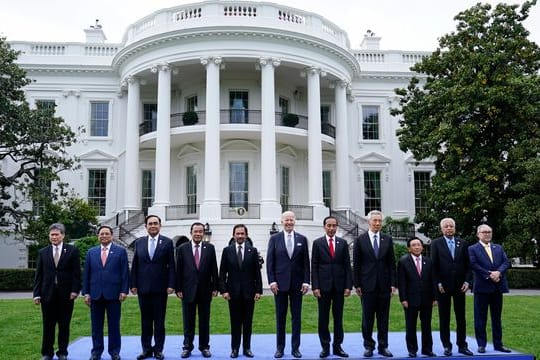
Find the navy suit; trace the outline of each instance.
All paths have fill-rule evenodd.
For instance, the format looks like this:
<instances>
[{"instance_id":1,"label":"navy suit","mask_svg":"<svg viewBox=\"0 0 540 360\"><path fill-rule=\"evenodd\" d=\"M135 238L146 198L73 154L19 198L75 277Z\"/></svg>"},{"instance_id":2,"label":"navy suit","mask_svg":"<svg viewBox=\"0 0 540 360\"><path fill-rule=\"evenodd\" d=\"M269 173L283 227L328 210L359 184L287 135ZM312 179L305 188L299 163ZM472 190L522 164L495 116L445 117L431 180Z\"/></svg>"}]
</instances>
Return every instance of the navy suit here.
<instances>
[{"instance_id":1,"label":"navy suit","mask_svg":"<svg viewBox=\"0 0 540 360\"><path fill-rule=\"evenodd\" d=\"M177 250L176 269L176 292L182 294L183 327L184 333L183 350L193 350L193 342L195 334L195 327L196 313L198 309L199 339L199 350L208 350L210 337L210 306L213 295L218 289L218 270L214 245L204 241L200 241L200 256L199 269L196 268L192 247L193 241L182 244Z\"/></svg>"},{"instance_id":2,"label":"navy suit","mask_svg":"<svg viewBox=\"0 0 540 360\"><path fill-rule=\"evenodd\" d=\"M165 337L165 319L168 295L167 288L175 289L176 285L176 277L174 257L174 249L172 240L162 235L157 235L154 254L151 260L148 250L149 236L145 236L138 238L135 242L135 250L131 270L131 284L130 288L135 288L137 292L141 316L141 341L143 352L163 352ZM154 335L155 346L152 348L152 335Z\"/></svg>"},{"instance_id":3,"label":"navy suit","mask_svg":"<svg viewBox=\"0 0 540 360\"><path fill-rule=\"evenodd\" d=\"M436 285L440 284L444 290L444 293L437 291L438 295L438 308L440 327L440 337L443 347L451 349L452 345L450 338L451 307L453 302L456 321L456 343L459 349L467 348L466 335L466 318L465 307L466 301L465 292L460 290L465 283L472 284L472 273L470 269L467 242L454 236L455 245L454 258L450 252L447 241L443 236L434 240L431 245L431 257L434 269L434 280Z\"/></svg>"},{"instance_id":4,"label":"navy suit","mask_svg":"<svg viewBox=\"0 0 540 360\"><path fill-rule=\"evenodd\" d=\"M378 350L388 349L388 328L390 304L392 292L391 288L396 286L396 279L395 258L392 238L388 235L379 233L379 247L378 256L375 256L374 250L368 232L366 232L358 237L355 241L353 251L353 264L354 286L361 289L362 315L362 331L364 342L364 348L373 350L375 347L375 342L372 337L375 318L377 318L377 326Z\"/></svg>"},{"instance_id":5,"label":"navy suit","mask_svg":"<svg viewBox=\"0 0 540 360\"><path fill-rule=\"evenodd\" d=\"M509 292L506 276L506 272L510 265L509 260L501 245L490 243L493 260L493 263L490 259L482 243L479 242L469 247L470 262L474 278L473 284L474 300L474 323L476 340L479 347L485 347L487 342L487 336L486 331L488 308L490 308L493 343L495 349L503 347L501 318L503 301L503 293ZM499 282L495 282L489 278L490 271L499 271L501 275Z\"/></svg>"},{"instance_id":6,"label":"navy suit","mask_svg":"<svg viewBox=\"0 0 540 360\"><path fill-rule=\"evenodd\" d=\"M328 237L324 236L313 241L311 264L311 268L312 290L320 290L320 296L318 299L318 334L322 348L328 350L331 341L329 329L329 319L330 307L332 310L334 325L334 340L333 344L334 348L342 345L344 336L343 321L344 293L346 289L352 290L352 273L350 260L349 249L347 241L339 237L334 237L334 257L331 256L327 238Z\"/></svg>"},{"instance_id":7,"label":"navy suit","mask_svg":"<svg viewBox=\"0 0 540 360\"><path fill-rule=\"evenodd\" d=\"M246 350L251 348L252 323L254 310L255 298L255 294L262 294L262 281L257 249L244 242L242 264L238 264L237 251L237 243L235 242L223 250L219 273L219 287L221 293L229 293L230 299L228 302L230 315L231 329L231 348L235 350L239 349L242 333L243 335L243 348Z\"/></svg>"},{"instance_id":8,"label":"navy suit","mask_svg":"<svg viewBox=\"0 0 540 360\"><path fill-rule=\"evenodd\" d=\"M291 305L291 313L292 331L291 346L293 351L299 349L300 343L302 299L303 295L302 290L302 285L310 283L310 268L308 242L305 236L295 232L293 241L294 247L293 253L291 258L289 258L285 242L285 233L282 231L271 236L269 240L266 260L268 283L277 283L279 291L275 297L276 315L277 349L283 351L285 344L285 335L286 319L289 300Z\"/></svg>"},{"instance_id":9,"label":"navy suit","mask_svg":"<svg viewBox=\"0 0 540 360\"><path fill-rule=\"evenodd\" d=\"M80 288L80 259L78 249L71 245L64 243L57 266L55 266L53 255L53 246L48 246L40 250L38 254L36 272L33 291L33 298L40 298L43 323L43 334L41 352L43 356L54 356L55 327L58 323L58 350L57 355L68 355L67 349L69 341L70 329L70 323L73 311L74 301L70 297L71 293L79 294Z\"/></svg>"},{"instance_id":10,"label":"navy suit","mask_svg":"<svg viewBox=\"0 0 540 360\"><path fill-rule=\"evenodd\" d=\"M418 351L418 344L416 332L418 315L420 317L421 329L422 353L432 353L433 343L431 329L432 310L433 304L436 299L436 288L433 279L433 268L431 259L424 256L421 259L421 274L419 275L412 255L408 254L400 258L398 265L398 285L400 302L407 301L408 307L404 308L406 324L406 342L408 351L415 353Z\"/></svg>"},{"instance_id":11,"label":"navy suit","mask_svg":"<svg viewBox=\"0 0 540 360\"><path fill-rule=\"evenodd\" d=\"M124 248L111 243L105 266L102 265L101 256L101 245L91 248L88 252L86 258L83 280L83 295L89 295L91 303L92 343L93 341L92 355L100 356L104 350L103 331L105 312L107 313L108 333L108 351L111 356L116 355L120 353L121 343L120 326L121 310L120 293L128 294L129 290L129 272L127 252Z\"/></svg>"}]
</instances>

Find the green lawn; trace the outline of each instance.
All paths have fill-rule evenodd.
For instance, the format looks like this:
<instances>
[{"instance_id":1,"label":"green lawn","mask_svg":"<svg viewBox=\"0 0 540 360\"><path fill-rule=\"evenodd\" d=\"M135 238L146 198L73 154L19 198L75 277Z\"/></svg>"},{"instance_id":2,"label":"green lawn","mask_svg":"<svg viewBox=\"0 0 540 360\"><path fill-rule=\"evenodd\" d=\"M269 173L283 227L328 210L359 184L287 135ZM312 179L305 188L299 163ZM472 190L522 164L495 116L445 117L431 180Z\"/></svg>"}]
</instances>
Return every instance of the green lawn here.
<instances>
[{"instance_id":1,"label":"green lawn","mask_svg":"<svg viewBox=\"0 0 540 360\"><path fill-rule=\"evenodd\" d=\"M41 315L39 307L34 305L31 299L22 300L0 300L0 347L2 351L2 359L34 359L39 358L41 339ZM540 296L506 296L503 313L504 341L505 345L513 349L540 357L540 343L536 338L540 331L540 317L538 313L540 306ZM273 296L265 296L256 306L254 324L254 333L274 333L275 328ZM138 303L136 297L130 296L122 306L122 335L140 335ZM71 329L71 341L82 336L90 336L89 310L80 297L76 302ZM211 334L229 333L229 317L226 302L219 296L212 303ZM352 296L346 299L345 320L345 332L360 332L361 312L358 296ZM304 298L302 332L307 333L317 333L317 308L315 299L310 295ZM177 298L169 297L167 323L167 334L182 334L181 303ZM404 331L404 316L396 296L392 302L390 325L390 331ZM467 297L467 313L468 318L467 331L470 336L474 336L473 328L472 297ZM435 308L433 323L434 332L438 329L437 313ZM438 332L434 336L434 342L439 343ZM477 344L473 342L470 346L474 351ZM490 333L488 328L488 339Z\"/></svg>"}]
</instances>

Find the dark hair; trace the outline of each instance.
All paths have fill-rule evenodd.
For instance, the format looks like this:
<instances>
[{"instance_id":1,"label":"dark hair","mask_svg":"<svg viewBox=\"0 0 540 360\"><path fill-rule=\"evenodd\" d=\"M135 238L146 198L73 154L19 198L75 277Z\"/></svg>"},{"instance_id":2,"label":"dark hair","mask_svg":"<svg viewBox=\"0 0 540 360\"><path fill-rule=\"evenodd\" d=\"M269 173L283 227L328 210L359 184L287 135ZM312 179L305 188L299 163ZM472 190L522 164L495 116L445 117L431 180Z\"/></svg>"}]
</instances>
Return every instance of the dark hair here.
<instances>
[{"instance_id":1,"label":"dark hair","mask_svg":"<svg viewBox=\"0 0 540 360\"><path fill-rule=\"evenodd\" d=\"M325 226L327 221L327 220L331 219L335 219L336 220L336 224L337 226L338 222L337 218L331 215L326 217L323 220L323 226Z\"/></svg>"},{"instance_id":2,"label":"dark hair","mask_svg":"<svg viewBox=\"0 0 540 360\"><path fill-rule=\"evenodd\" d=\"M61 223L54 223L49 226L49 233L52 230L58 230L61 234L65 235L65 226Z\"/></svg>"},{"instance_id":3,"label":"dark hair","mask_svg":"<svg viewBox=\"0 0 540 360\"><path fill-rule=\"evenodd\" d=\"M204 230L205 226L203 223L199 222L195 222L193 223L192 224L190 228L190 234L192 234L193 228L196 226L202 226Z\"/></svg>"},{"instance_id":4,"label":"dark hair","mask_svg":"<svg viewBox=\"0 0 540 360\"><path fill-rule=\"evenodd\" d=\"M246 237L248 236L248 231L247 227L243 224L238 224L234 226L232 232L233 237L237 228L244 228Z\"/></svg>"},{"instance_id":5,"label":"dark hair","mask_svg":"<svg viewBox=\"0 0 540 360\"><path fill-rule=\"evenodd\" d=\"M422 245L423 245L423 241L417 237L412 237L408 239L407 242L407 247L410 247L410 243L414 240L419 240Z\"/></svg>"},{"instance_id":6,"label":"dark hair","mask_svg":"<svg viewBox=\"0 0 540 360\"><path fill-rule=\"evenodd\" d=\"M113 228L111 226L107 225L100 225L97 230L98 235L100 231L100 230L104 228L106 228L110 230L111 236L113 233Z\"/></svg>"},{"instance_id":7,"label":"dark hair","mask_svg":"<svg viewBox=\"0 0 540 360\"><path fill-rule=\"evenodd\" d=\"M144 220L145 225L147 225L148 220L149 218L153 218L154 217L158 219L159 224L161 224L161 220L159 216L155 215L150 215L152 214L148 215L147 215Z\"/></svg>"}]
</instances>

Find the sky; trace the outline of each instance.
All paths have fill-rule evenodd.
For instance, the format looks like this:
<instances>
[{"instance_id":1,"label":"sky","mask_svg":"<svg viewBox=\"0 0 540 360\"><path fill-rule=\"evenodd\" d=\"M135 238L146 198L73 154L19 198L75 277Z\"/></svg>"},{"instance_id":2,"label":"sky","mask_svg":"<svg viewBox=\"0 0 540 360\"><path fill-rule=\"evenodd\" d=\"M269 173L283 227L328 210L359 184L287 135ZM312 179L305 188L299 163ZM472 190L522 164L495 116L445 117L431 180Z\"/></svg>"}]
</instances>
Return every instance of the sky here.
<instances>
[{"instance_id":1,"label":"sky","mask_svg":"<svg viewBox=\"0 0 540 360\"><path fill-rule=\"evenodd\" d=\"M353 49L358 49L364 35L368 29L381 37L381 49L389 50L433 51L437 46L439 37L455 30L456 23L453 19L457 13L472 6L479 1L472 0L292 0L278 0L273 2L316 13L328 19L347 32ZM26 41L85 42L84 29L93 25L98 18L109 43L120 43L127 26L159 9L197 2L192 0L93 0L89 1L65 0L2 0L0 7L0 36L6 37L8 41L22 40ZM531 33L530 39L540 45L540 3L532 9L525 25ZM524 0L504 1L513 4L521 4ZM482 0L494 4L501 1Z\"/></svg>"}]
</instances>

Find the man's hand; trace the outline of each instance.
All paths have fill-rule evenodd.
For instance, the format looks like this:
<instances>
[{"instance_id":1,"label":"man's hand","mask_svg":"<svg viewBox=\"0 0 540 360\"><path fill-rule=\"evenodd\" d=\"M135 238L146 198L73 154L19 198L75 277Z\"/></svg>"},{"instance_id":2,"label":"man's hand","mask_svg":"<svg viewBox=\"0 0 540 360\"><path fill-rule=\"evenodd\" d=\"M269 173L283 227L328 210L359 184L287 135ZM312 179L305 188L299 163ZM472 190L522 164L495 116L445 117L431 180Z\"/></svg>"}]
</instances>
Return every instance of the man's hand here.
<instances>
[{"instance_id":1,"label":"man's hand","mask_svg":"<svg viewBox=\"0 0 540 360\"><path fill-rule=\"evenodd\" d=\"M345 289L344 291L344 295L345 297L349 297L351 294L351 289Z\"/></svg>"},{"instance_id":2,"label":"man's hand","mask_svg":"<svg viewBox=\"0 0 540 360\"><path fill-rule=\"evenodd\" d=\"M275 283L270 284L270 289L274 295L278 295L277 294L279 290L277 283L273 282Z\"/></svg>"},{"instance_id":3,"label":"man's hand","mask_svg":"<svg viewBox=\"0 0 540 360\"><path fill-rule=\"evenodd\" d=\"M302 288L301 290L303 295L304 295L308 292L309 288L309 285L305 284L304 285L303 283Z\"/></svg>"},{"instance_id":4,"label":"man's hand","mask_svg":"<svg viewBox=\"0 0 540 360\"><path fill-rule=\"evenodd\" d=\"M357 287L356 289L356 293L359 297L360 296L362 295L362 291L360 287Z\"/></svg>"},{"instance_id":5,"label":"man's hand","mask_svg":"<svg viewBox=\"0 0 540 360\"><path fill-rule=\"evenodd\" d=\"M313 289L313 292L312 290L314 297L319 298L321 297L320 289Z\"/></svg>"},{"instance_id":6,"label":"man's hand","mask_svg":"<svg viewBox=\"0 0 540 360\"><path fill-rule=\"evenodd\" d=\"M71 292L73 293L70 293L70 298L71 300L75 300L78 296L79 294L75 292Z\"/></svg>"},{"instance_id":7,"label":"man's hand","mask_svg":"<svg viewBox=\"0 0 540 360\"><path fill-rule=\"evenodd\" d=\"M169 294L169 295L174 293L174 289L172 288L167 288L167 294Z\"/></svg>"},{"instance_id":8,"label":"man's hand","mask_svg":"<svg viewBox=\"0 0 540 360\"><path fill-rule=\"evenodd\" d=\"M222 296L225 300L229 301L227 300L230 300L230 294L227 292L226 292L222 294Z\"/></svg>"},{"instance_id":9,"label":"man's hand","mask_svg":"<svg viewBox=\"0 0 540 360\"><path fill-rule=\"evenodd\" d=\"M408 307L408 301L402 301L401 303L403 307L403 308L407 309Z\"/></svg>"},{"instance_id":10,"label":"man's hand","mask_svg":"<svg viewBox=\"0 0 540 360\"><path fill-rule=\"evenodd\" d=\"M131 288L131 291L133 295L137 295L137 288Z\"/></svg>"},{"instance_id":11,"label":"man's hand","mask_svg":"<svg viewBox=\"0 0 540 360\"><path fill-rule=\"evenodd\" d=\"M88 306L92 305L91 304L91 299L89 295L87 295L89 294L85 295L84 300L85 304Z\"/></svg>"},{"instance_id":12,"label":"man's hand","mask_svg":"<svg viewBox=\"0 0 540 360\"><path fill-rule=\"evenodd\" d=\"M180 299L184 298L183 297L183 292L180 291L176 293L177 297Z\"/></svg>"}]
</instances>

